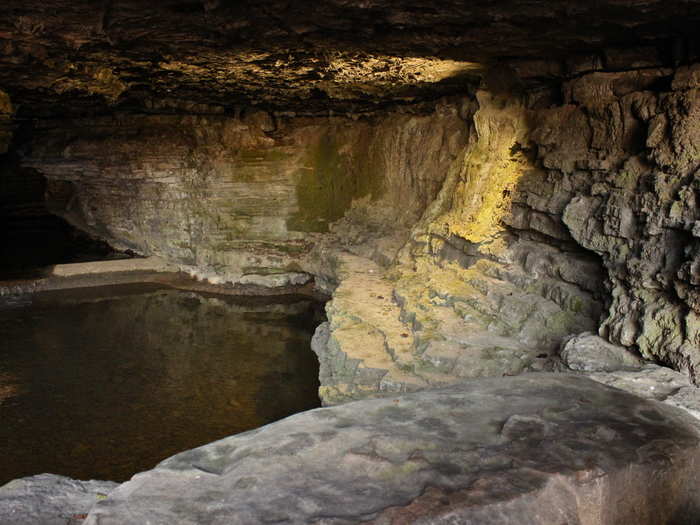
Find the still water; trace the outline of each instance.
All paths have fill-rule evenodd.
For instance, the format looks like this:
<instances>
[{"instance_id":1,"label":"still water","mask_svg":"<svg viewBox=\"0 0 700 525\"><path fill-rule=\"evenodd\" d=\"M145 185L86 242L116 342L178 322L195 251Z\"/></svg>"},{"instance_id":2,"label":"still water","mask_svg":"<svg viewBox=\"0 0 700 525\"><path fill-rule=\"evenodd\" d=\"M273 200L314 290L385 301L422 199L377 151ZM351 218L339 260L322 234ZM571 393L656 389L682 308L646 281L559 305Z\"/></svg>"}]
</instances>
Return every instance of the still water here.
<instances>
[{"instance_id":1,"label":"still water","mask_svg":"<svg viewBox=\"0 0 700 525\"><path fill-rule=\"evenodd\" d=\"M318 406L318 363L310 348L311 335L318 320L318 305L304 298L246 299L139 285L97 288L37 294L22 300L0 299L0 485L13 478L47 472L83 479L124 480L175 453Z\"/></svg>"}]
</instances>

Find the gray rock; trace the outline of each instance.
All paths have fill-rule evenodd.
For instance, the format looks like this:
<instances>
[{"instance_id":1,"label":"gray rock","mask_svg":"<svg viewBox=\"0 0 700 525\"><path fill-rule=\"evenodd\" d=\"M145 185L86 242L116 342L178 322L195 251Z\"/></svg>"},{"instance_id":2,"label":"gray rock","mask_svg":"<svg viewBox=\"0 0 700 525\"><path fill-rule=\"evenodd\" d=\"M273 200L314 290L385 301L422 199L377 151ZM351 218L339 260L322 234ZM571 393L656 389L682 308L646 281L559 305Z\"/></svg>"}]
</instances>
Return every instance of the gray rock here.
<instances>
[{"instance_id":1,"label":"gray rock","mask_svg":"<svg viewBox=\"0 0 700 525\"><path fill-rule=\"evenodd\" d=\"M306 523L339 524L359 523L510 523L527 524L582 523L590 524L629 523L642 524L689 523L696 519L700 498L696 489L700 474L695 466L700 459L700 425L682 411L611 388L583 377L558 374L528 374L523 376L474 380L442 389L361 401L299 414L252 432L234 436L170 457L152 470L136 475L93 506L85 525Z\"/></svg>"},{"instance_id":2,"label":"gray rock","mask_svg":"<svg viewBox=\"0 0 700 525\"><path fill-rule=\"evenodd\" d=\"M642 360L626 348L611 344L602 338L591 333L583 333L569 339L564 344L561 354L561 358L565 365L575 371L611 371L629 368L640 368L643 364Z\"/></svg>"},{"instance_id":3,"label":"gray rock","mask_svg":"<svg viewBox=\"0 0 700 525\"><path fill-rule=\"evenodd\" d=\"M589 378L639 396L657 400L684 410L694 417L700 419L700 389L692 384L686 375L668 368L652 364L648 364L637 370L618 370L610 372L596 372L585 374Z\"/></svg>"},{"instance_id":4,"label":"gray rock","mask_svg":"<svg viewBox=\"0 0 700 525\"><path fill-rule=\"evenodd\" d=\"M99 499L107 497L105 496L119 484L109 481L80 481L52 474L41 474L11 481L0 488L0 524L5 525L72 525L81 523L89 510Z\"/></svg>"},{"instance_id":5,"label":"gray rock","mask_svg":"<svg viewBox=\"0 0 700 525\"><path fill-rule=\"evenodd\" d=\"M682 387L667 397L664 401L668 404L683 409L696 418L700 419L700 390L696 387L692 385Z\"/></svg>"},{"instance_id":6,"label":"gray rock","mask_svg":"<svg viewBox=\"0 0 700 525\"><path fill-rule=\"evenodd\" d=\"M585 374L589 378L602 383L631 393L643 397L663 401L683 388L692 385L686 375L668 368L652 364L648 364L637 370L619 370L608 372L600 371Z\"/></svg>"}]
</instances>

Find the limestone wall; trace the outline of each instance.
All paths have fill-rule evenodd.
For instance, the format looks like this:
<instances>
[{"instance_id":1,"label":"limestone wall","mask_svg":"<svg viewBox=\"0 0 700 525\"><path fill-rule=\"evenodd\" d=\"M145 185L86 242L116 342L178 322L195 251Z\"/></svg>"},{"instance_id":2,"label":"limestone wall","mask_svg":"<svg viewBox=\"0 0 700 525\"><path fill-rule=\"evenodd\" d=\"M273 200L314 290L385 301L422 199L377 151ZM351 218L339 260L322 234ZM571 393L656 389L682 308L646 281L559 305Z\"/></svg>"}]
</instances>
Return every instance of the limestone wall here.
<instances>
[{"instance_id":1,"label":"limestone wall","mask_svg":"<svg viewBox=\"0 0 700 525\"><path fill-rule=\"evenodd\" d=\"M50 178L50 202L71 221L119 246L161 256L208 279L281 285L310 273L334 297L314 345L320 357L324 399L327 403L384 392L412 390L482 375L507 375L554 367L559 345L568 334L597 329L605 338L694 375L700 359L700 216L698 210L700 154L700 67L581 72L555 89L495 69L475 95L437 104L431 111L399 110L372 117L275 117L259 111L236 116L123 115L115 118L37 123L33 152L26 162Z\"/></svg>"},{"instance_id":2,"label":"limestone wall","mask_svg":"<svg viewBox=\"0 0 700 525\"><path fill-rule=\"evenodd\" d=\"M49 180L48 198L56 212L77 225L119 247L150 255L160 255L201 276L238 283L268 278L272 285L292 274L305 271L304 256L321 235L356 202L382 202L383 218L395 230L408 230L439 190L448 166L466 140L457 105L444 105L429 117L397 111L382 118L353 120L349 118L276 118L259 111L240 116L205 115L201 116L126 115L110 118L36 123L33 152L25 164L39 169Z\"/></svg>"},{"instance_id":3,"label":"limestone wall","mask_svg":"<svg viewBox=\"0 0 700 525\"><path fill-rule=\"evenodd\" d=\"M700 66L675 69L652 69L623 73L593 73L571 81L564 85L565 105L538 113L539 119L532 135L540 161L547 169L549 176L568 186L576 183L580 188L564 208L563 220L578 243L602 256L607 272L611 304L599 331L613 342L638 349L646 359L655 359L687 371L695 378L700 361L700 215Z\"/></svg>"},{"instance_id":4,"label":"limestone wall","mask_svg":"<svg viewBox=\"0 0 700 525\"><path fill-rule=\"evenodd\" d=\"M328 404L376 393L418 389L464 377L512 374L556 366L556 353L567 334L596 329L609 340L641 353L642 357L688 372L694 380L700 354L698 291L700 263L697 198L700 189L698 143L698 66L674 69L652 68L622 72L591 72L562 84L563 103L557 96L536 97L516 79L487 79L478 93L469 143L450 168L441 191L413 230L396 266L379 277L370 277L356 259L337 259L342 281L328 308L329 323L317 333L315 347L320 356L324 398ZM394 304L381 304L386 295L394 296Z\"/></svg>"}]
</instances>

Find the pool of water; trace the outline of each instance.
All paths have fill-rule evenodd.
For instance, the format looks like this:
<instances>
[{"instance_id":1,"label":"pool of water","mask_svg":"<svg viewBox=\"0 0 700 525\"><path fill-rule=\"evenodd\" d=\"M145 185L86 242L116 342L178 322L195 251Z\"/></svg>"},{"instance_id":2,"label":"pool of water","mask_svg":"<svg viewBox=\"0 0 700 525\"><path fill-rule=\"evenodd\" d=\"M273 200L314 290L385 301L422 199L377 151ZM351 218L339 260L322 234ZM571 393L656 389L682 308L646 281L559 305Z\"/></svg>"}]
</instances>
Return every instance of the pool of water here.
<instances>
[{"instance_id":1,"label":"pool of water","mask_svg":"<svg viewBox=\"0 0 700 525\"><path fill-rule=\"evenodd\" d=\"M141 285L109 287L44 293L22 298L0 299L0 483L22 476L49 472L81 479L105 479L121 481L177 452L269 423L297 412L320 406L318 395L318 364L309 344L318 316L318 304L302 297L244 299Z\"/></svg>"}]
</instances>

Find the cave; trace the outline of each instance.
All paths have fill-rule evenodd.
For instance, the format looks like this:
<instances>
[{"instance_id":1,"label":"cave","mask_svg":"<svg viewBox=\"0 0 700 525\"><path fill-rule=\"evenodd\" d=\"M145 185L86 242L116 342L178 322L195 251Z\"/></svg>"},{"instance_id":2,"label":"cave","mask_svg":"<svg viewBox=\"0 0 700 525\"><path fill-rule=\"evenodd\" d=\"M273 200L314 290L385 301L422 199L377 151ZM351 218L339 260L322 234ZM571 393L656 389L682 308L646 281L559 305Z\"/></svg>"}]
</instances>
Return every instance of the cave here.
<instances>
[{"instance_id":1,"label":"cave","mask_svg":"<svg viewBox=\"0 0 700 525\"><path fill-rule=\"evenodd\" d=\"M48 303L56 305L56 321L117 340L115 369L126 369L151 331L184 346L162 358L169 370L182 365L206 373L187 337L194 318L166 302L206 309L220 334L251 341L246 357L265 342L276 344L271 374L282 378L276 393L259 396L272 416L209 438L213 443L173 445L163 436L161 462L104 482L84 481L91 471L27 472L0 488L0 522L5 523L414 523L700 523L700 422L700 132L700 2L693 0L527 0L471 1L382 0L295 2L284 0L160 0L148 6L134 0L7 0L0 8L0 330L0 410L13 399L8 363L23 352L25 329L46 346L66 336L31 313ZM295 336L309 355L282 374L285 344L272 326L286 310L314 336ZM229 372L214 364L216 380L197 386L205 403L222 397ZM68 320L67 307L82 312L97 305L128 315L122 323L81 312L80 321ZM310 376L315 401L290 402L297 379ZM173 417L187 411L178 401L151 410ZM252 315L265 326L231 334L226 324L245 326ZM47 379L46 362L26 365ZM158 320L150 329L132 320L139 316ZM12 316L24 307L28 321ZM208 334L217 346L227 337Z\"/></svg>"}]
</instances>

